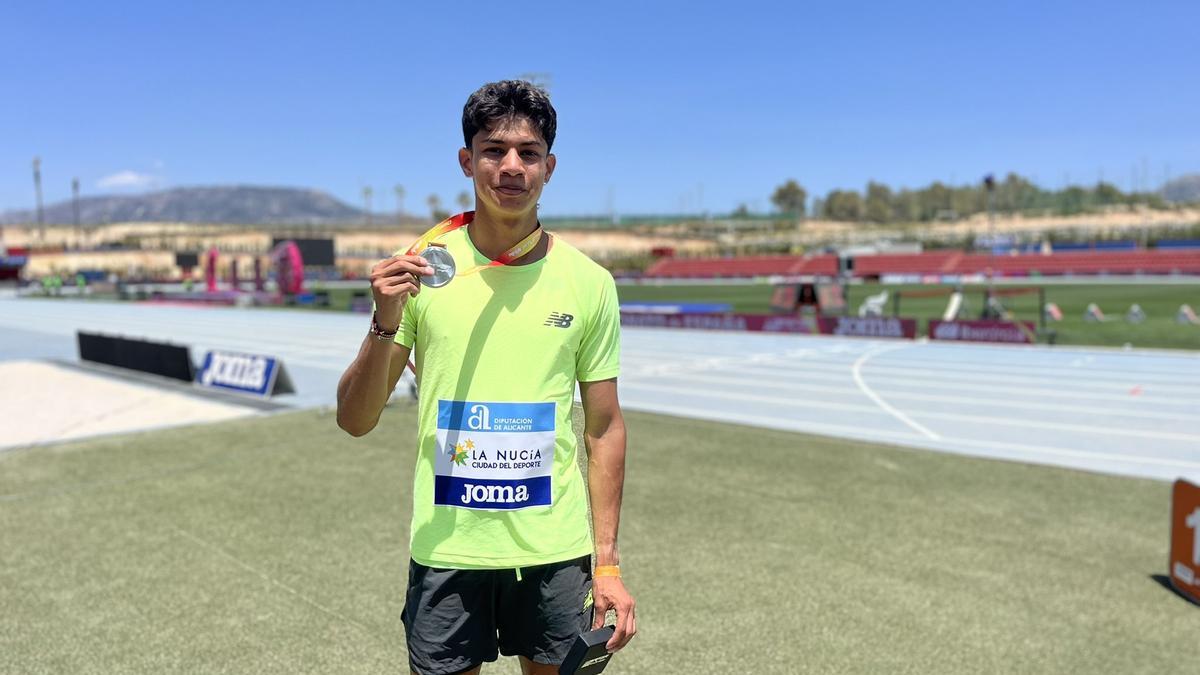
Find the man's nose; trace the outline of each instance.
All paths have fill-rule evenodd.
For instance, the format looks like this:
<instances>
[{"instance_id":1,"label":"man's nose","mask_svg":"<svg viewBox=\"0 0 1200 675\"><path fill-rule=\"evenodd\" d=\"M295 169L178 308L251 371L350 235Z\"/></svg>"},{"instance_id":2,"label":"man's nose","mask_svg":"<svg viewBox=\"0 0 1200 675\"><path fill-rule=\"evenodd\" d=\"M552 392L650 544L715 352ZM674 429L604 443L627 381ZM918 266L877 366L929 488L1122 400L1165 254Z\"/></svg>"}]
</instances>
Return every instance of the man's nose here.
<instances>
[{"instance_id":1,"label":"man's nose","mask_svg":"<svg viewBox=\"0 0 1200 675\"><path fill-rule=\"evenodd\" d=\"M517 148L511 148L505 155L502 160L500 167L502 173L510 175L524 175L524 167Z\"/></svg>"}]
</instances>

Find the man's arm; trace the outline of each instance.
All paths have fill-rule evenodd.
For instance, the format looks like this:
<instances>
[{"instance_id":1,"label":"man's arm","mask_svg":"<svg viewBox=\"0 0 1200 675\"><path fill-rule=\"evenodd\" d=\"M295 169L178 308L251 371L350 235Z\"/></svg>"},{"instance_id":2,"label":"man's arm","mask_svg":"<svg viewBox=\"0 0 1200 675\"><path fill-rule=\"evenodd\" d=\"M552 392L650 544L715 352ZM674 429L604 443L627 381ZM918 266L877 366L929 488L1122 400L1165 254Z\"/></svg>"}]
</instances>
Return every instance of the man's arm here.
<instances>
[{"instance_id":1,"label":"man's arm","mask_svg":"<svg viewBox=\"0 0 1200 675\"><path fill-rule=\"evenodd\" d=\"M410 349L394 342L380 340L369 333L364 339L357 356L344 373L339 382L337 394L337 422L339 427L354 436L363 436L374 428L390 395L402 375L410 353Z\"/></svg>"},{"instance_id":2,"label":"man's arm","mask_svg":"<svg viewBox=\"0 0 1200 675\"><path fill-rule=\"evenodd\" d=\"M362 436L373 429L408 360L410 349L391 340L382 340L370 332L364 339L358 354L340 379L337 392L337 424L353 436ZM392 332L398 330L405 306L410 297L421 292L418 277L433 274L426 260L418 256L398 255L378 263L371 272L371 286L376 308L375 317L381 330Z\"/></svg>"},{"instance_id":3,"label":"man's arm","mask_svg":"<svg viewBox=\"0 0 1200 675\"><path fill-rule=\"evenodd\" d=\"M585 415L584 440L588 456L588 487L591 504L593 533L595 538L597 566L619 565L620 558L617 540L623 487L626 446L626 431L617 396L617 379L580 383L581 399ZM636 633L635 603L620 577L601 576L593 578L594 618L593 629L601 626L609 609L616 610L617 618L614 634L607 644L608 651L616 651L624 647Z\"/></svg>"}]
</instances>

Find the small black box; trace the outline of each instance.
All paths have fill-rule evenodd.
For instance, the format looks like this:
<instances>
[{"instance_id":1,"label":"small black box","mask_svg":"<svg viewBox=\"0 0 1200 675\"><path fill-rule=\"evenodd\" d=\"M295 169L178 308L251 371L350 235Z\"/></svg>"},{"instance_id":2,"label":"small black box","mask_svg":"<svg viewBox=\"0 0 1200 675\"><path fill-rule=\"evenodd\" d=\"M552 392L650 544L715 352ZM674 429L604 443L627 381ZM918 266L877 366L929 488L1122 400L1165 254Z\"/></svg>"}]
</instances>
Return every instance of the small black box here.
<instances>
[{"instance_id":1,"label":"small black box","mask_svg":"<svg viewBox=\"0 0 1200 675\"><path fill-rule=\"evenodd\" d=\"M560 675L594 675L602 672L613 655L608 653L605 645L613 637L615 626L606 626L599 629L587 632L578 636L571 647L559 670Z\"/></svg>"}]
</instances>

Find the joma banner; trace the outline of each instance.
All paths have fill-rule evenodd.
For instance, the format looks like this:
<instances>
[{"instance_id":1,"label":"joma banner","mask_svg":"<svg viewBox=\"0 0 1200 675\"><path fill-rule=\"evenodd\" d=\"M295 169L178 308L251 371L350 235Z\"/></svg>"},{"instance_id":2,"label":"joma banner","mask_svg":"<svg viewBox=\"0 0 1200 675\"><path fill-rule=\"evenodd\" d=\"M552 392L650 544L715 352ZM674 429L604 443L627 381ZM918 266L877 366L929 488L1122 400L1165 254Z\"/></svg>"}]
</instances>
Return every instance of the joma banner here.
<instances>
[{"instance_id":1,"label":"joma banner","mask_svg":"<svg viewBox=\"0 0 1200 675\"><path fill-rule=\"evenodd\" d=\"M621 312L621 322L622 326L719 330L761 332L798 333L808 334L816 332L811 322L800 317L790 316L743 314L711 314L707 313L695 314L646 314Z\"/></svg>"},{"instance_id":2,"label":"joma banner","mask_svg":"<svg viewBox=\"0 0 1200 675\"><path fill-rule=\"evenodd\" d=\"M824 334L844 336L901 338L913 339L916 335L917 319L894 317L872 317L834 316L832 317L821 317L817 320L820 333Z\"/></svg>"}]
</instances>

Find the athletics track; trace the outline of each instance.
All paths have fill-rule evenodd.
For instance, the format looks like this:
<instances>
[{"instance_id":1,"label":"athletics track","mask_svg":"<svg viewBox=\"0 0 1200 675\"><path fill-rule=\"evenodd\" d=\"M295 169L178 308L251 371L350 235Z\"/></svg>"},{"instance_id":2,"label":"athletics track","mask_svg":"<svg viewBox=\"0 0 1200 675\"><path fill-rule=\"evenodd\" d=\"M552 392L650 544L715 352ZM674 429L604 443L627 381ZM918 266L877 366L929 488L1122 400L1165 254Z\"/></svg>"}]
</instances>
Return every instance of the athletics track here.
<instances>
[{"instance_id":1,"label":"athletics track","mask_svg":"<svg viewBox=\"0 0 1200 675\"><path fill-rule=\"evenodd\" d=\"M1200 481L1200 355L1186 352L1055 347L1004 346L848 338L629 328L623 332L621 399L630 409L1117 474L1171 480L1181 475ZM75 333L78 329L189 344L194 361L213 348L276 356L284 360L299 393L276 400L302 408L333 404L337 379L358 348L369 319L363 315L301 310L260 310L58 300L0 299L0 361L23 359L76 360Z\"/></svg>"}]
</instances>

